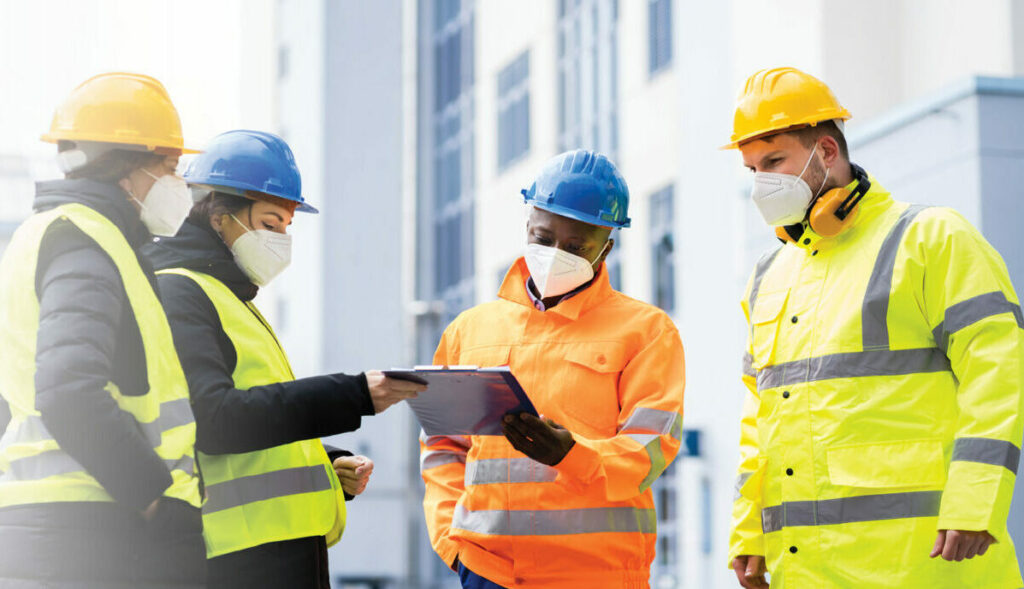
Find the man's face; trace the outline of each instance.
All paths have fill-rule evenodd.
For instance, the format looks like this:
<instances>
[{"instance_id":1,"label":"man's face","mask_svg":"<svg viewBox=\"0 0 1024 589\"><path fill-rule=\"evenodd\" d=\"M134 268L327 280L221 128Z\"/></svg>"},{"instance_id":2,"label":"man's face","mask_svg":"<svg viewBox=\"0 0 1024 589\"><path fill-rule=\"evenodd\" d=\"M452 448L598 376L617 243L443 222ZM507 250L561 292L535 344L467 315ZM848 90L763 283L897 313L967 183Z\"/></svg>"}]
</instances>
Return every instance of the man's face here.
<instances>
[{"instance_id":1,"label":"man's face","mask_svg":"<svg viewBox=\"0 0 1024 589\"><path fill-rule=\"evenodd\" d=\"M812 150L817 148L817 144L806 148L794 134L784 133L765 138L747 142L739 146L744 165L752 172L764 172L788 174L798 176L807 164L802 177L812 191L819 190L825 177L825 166L817 153L808 165Z\"/></svg>"},{"instance_id":2,"label":"man's face","mask_svg":"<svg viewBox=\"0 0 1024 589\"><path fill-rule=\"evenodd\" d=\"M529 244L536 244L557 248L590 261L597 268L614 246L614 241L605 249L605 243L609 241L610 229L593 225L565 217L534 207L527 223L527 240ZM600 253L600 258L595 261Z\"/></svg>"}]
</instances>

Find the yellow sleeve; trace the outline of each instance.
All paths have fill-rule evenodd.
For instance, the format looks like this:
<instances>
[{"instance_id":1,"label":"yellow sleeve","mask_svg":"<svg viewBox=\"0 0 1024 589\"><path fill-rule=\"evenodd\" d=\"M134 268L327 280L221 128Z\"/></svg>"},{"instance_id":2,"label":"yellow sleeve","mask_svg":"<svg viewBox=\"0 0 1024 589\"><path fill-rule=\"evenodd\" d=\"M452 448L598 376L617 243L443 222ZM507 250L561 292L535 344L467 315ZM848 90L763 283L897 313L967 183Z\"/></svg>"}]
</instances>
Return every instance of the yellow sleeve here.
<instances>
[{"instance_id":1,"label":"yellow sleeve","mask_svg":"<svg viewBox=\"0 0 1024 589\"><path fill-rule=\"evenodd\" d=\"M741 414L740 433L740 459L736 478L730 537L729 562L739 555L765 555L761 515L761 490L765 461L761 454L758 442L757 421L760 399L757 391L756 378L756 370L753 365L752 348L748 337L747 347L743 360L742 381L746 388L746 392ZM747 297L743 299L742 306L749 325L749 311Z\"/></svg>"},{"instance_id":2,"label":"yellow sleeve","mask_svg":"<svg viewBox=\"0 0 1024 589\"><path fill-rule=\"evenodd\" d=\"M431 543L435 551L448 566L453 567L458 554L457 544L448 538L455 506L465 489L464 480L466 459L472 438L461 436L427 436L423 434L420 439L420 453L421 475L425 483L424 508L425 519ZM451 326L445 332L435 354L434 363L438 365L458 363L457 339Z\"/></svg>"},{"instance_id":3,"label":"yellow sleeve","mask_svg":"<svg viewBox=\"0 0 1024 589\"><path fill-rule=\"evenodd\" d=\"M574 433L576 443L563 460L554 467L559 473L559 480L571 485L601 486L608 501L628 500L645 492L676 456L681 443L685 372L683 348L677 329L666 316L660 331L625 367L621 374L618 393L620 410L616 435L607 439L591 440Z\"/></svg>"},{"instance_id":4,"label":"yellow sleeve","mask_svg":"<svg viewBox=\"0 0 1024 589\"><path fill-rule=\"evenodd\" d=\"M926 210L908 232L905 243L911 260L919 262L924 274L919 299L931 325L936 345L945 352L958 382L957 403L959 407L953 451L939 515L938 529L987 530L998 538L1006 526L1020 455L1024 401L1024 326L1020 305L1002 258L972 225L951 209L938 208Z\"/></svg>"}]
</instances>

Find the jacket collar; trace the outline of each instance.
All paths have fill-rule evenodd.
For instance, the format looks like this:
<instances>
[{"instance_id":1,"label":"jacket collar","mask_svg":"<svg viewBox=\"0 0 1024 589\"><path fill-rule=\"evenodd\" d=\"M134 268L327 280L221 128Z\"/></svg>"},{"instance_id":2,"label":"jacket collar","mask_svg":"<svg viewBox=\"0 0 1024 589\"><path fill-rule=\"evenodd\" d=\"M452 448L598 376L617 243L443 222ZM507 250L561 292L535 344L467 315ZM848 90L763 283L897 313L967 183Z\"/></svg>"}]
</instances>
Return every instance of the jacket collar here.
<instances>
[{"instance_id":1,"label":"jacket collar","mask_svg":"<svg viewBox=\"0 0 1024 589\"><path fill-rule=\"evenodd\" d=\"M863 232L864 228L872 224L879 215L892 206L894 202L890 194L877 180L873 175L868 174L871 185L855 210L855 217L847 229L835 237L824 237L814 232L805 220L803 224L804 231L800 238L792 244L798 247L808 251L826 250L850 242ZM847 185L845 189L852 189L855 181Z\"/></svg>"},{"instance_id":2,"label":"jacket collar","mask_svg":"<svg viewBox=\"0 0 1024 589\"><path fill-rule=\"evenodd\" d=\"M144 248L143 252L157 270L172 268L182 268L204 273L216 278L226 286L240 299L244 301L252 300L258 292L258 287L254 285L238 266L231 251L209 224L201 221L197 222L190 217L174 237L159 237Z\"/></svg>"},{"instance_id":3,"label":"jacket collar","mask_svg":"<svg viewBox=\"0 0 1024 589\"><path fill-rule=\"evenodd\" d=\"M571 321L575 320L611 296L614 292L610 284L604 262L602 262L595 277L589 286L570 298L543 312L548 315L558 315ZM527 307L533 312L543 313L535 308L529 293L526 289L526 282L530 275L524 258L521 257L515 262L506 275L497 295L501 298Z\"/></svg>"},{"instance_id":4,"label":"jacket collar","mask_svg":"<svg viewBox=\"0 0 1024 589\"><path fill-rule=\"evenodd\" d=\"M121 232L133 248L137 249L152 239L151 235L139 219L139 214L135 207L129 202L127 193L117 185L86 179L63 179L37 182L33 208L35 212L41 212L72 203L82 204L100 213L114 224Z\"/></svg>"}]
</instances>

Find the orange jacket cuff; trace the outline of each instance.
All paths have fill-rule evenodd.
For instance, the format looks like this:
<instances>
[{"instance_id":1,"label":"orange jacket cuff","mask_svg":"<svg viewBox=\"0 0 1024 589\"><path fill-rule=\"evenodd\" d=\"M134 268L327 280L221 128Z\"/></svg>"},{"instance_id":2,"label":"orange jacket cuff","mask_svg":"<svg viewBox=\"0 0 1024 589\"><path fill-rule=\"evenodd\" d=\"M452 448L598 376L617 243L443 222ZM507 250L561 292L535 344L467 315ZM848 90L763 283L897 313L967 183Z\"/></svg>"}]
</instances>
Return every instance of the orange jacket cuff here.
<instances>
[{"instance_id":1,"label":"orange jacket cuff","mask_svg":"<svg viewBox=\"0 0 1024 589\"><path fill-rule=\"evenodd\" d=\"M576 439L576 442L564 458L553 467L559 472L558 479L561 481L587 484L593 479L599 464L599 455L594 449L585 444L584 440Z\"/></svg>"}]
</instances>

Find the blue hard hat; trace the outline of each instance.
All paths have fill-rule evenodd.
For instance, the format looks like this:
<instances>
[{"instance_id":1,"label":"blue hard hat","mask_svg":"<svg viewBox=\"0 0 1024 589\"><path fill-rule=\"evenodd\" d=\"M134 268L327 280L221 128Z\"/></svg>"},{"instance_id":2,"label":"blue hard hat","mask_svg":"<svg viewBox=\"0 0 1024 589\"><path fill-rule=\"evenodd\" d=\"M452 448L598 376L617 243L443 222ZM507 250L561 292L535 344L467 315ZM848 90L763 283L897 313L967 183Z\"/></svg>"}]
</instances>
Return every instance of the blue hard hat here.
<instances>
[{"instance_id":1,"label":"blue hard hat","mask_svg":"<svg viewBox=\"0 0 1024 589\"><path fill-rule=\"evenodd\" d=\"M249 192L263 193L298 203L297 211L315 213L319 211L305 202L301 194L301 177L292 151L283 139L271 133L248 130L233 130L217 135L189 165L183 177L188 183L198 185L218 191L250 197Z\"/></svg>"},{"instance_id":2,"label":"blue hard hat","mask_svg":"<svg viewBox=\"0 0 1024 589\"><path fill-rule=\"evenodd\" d=\"M613 228L630 227L628 212L629 195L626 182L613 163L605 155L589 150L575 150L562 153L548 161L530 188L521 190L526 203L547 211L594 225Z\"/></svg>"}]
</instances>

